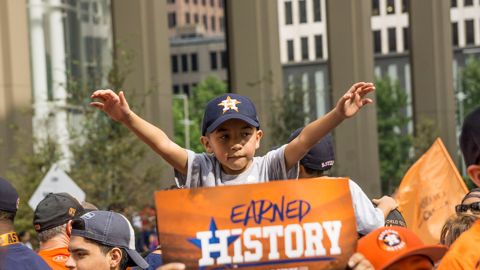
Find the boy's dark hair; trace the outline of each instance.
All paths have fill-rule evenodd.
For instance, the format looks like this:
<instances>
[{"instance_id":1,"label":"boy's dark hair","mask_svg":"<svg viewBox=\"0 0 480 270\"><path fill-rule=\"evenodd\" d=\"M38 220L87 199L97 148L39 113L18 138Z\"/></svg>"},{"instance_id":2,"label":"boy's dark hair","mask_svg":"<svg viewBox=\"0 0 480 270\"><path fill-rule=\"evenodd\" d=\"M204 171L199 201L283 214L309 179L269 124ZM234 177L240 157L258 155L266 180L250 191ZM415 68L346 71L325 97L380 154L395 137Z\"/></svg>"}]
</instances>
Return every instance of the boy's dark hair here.
<instances>
[{"instance_id":1,"label":"boy's dark hair","mask_svg":"<svg viewBox=\"0 0 480 270\"><path fill-rule=\"evenodd\" d=\"M115 247L111 246L104 245L96 241L90 239L84 238L85 241L96 245L98 246L103 255L106 255ZM119 265L119 269L122 270L126 270L128 266L128 260L129 262L128 255L124 249L119 247L117 247L121 250L122 256L122 258Z\"/></svg>"},{"instance_id":2,"label":"boy's dark hair","mask_svg":"<svg viewBox=\"0 0 480 270\"><path fill-rule=\"evenodd\" d=\"M14 222L14 218L15 220L16 213L9 212L0 210L0 221L7 221L12 223L13 224Z\"/></svg>"},{"instance_id":3,"label":"boy's dark hair","mask_svg":"<svg viewBox=\"0 0 480 270\"><path fill-rule=\"evenodd\" d=\"M458 215L454 215L449 218L444 225L441 231L440 243L449 247L460 235L471 227L478 219L476 216L467 214L460 214Z\"/></svg>"},{"instance_id":4,"label":"boy's dark hair","mask_svg":"<svg viewBox=\"0 0 480 270\"><path fill-rule=\"evenodd\" d=\"M302 164L301 164L303 167L306 173L314 177L319 177L326 176L326 171L313 169L305 166Z\"/></svg>"},{"instance_id":5,"label":"boy's dark hair","mask_svg":"<svg viewBox=\"0 0 480 270\"><path fill-rule=\"evenodd\" d=\"M462 126L462 130L460 138L460 145L463 156L467 167L471 165L480 165L480 107L471 112L465 119Z\"/></svg>"}]
</instances>

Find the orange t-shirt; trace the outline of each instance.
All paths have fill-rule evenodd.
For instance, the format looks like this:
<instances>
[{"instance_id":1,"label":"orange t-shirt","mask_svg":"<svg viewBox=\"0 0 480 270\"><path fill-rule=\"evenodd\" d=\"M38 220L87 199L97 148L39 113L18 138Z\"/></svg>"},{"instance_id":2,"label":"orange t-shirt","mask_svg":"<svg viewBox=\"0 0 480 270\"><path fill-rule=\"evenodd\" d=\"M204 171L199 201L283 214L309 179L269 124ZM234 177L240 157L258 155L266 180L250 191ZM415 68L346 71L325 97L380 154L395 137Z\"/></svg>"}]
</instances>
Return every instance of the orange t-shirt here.
<instances>
[{"instance_id":1,"label":"orange t-shirt","mask_svg":"<svg viewBox=\"0 0 480 270\"><path fill-rule=\"evenodd\" d=\"M466 269L471 270L476 269L480 269L480 255L478 251L480 247L480 221L477 221L471 228L462 234L455 241L441 261L438 270L455 270Z\"/></svg>"},{"instance_id":2,"label":"orange t-shirt","mask_svg":"<svg viewBox=\"0 0 480 270\"><path fill-rule=\"evenodd\" d=\"M70 255L69 251L68 251L67 247L62 247L64 248L61 248L46 250L39 251L38 254L53 270L64 270L68 268L64 265L68 259Z\"/></svg>"}]
</instances>

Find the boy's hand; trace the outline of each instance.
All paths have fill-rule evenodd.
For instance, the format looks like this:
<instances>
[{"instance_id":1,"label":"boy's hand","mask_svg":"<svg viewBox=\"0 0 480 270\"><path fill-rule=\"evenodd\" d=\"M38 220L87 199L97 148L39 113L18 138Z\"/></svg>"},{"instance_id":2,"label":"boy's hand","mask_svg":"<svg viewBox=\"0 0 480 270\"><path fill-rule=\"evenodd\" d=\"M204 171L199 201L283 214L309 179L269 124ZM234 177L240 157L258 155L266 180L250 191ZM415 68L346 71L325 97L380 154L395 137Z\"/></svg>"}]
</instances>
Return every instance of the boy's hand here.
<instances>
[{"instance_id":1,"label":"boy's hand","mask_svg":"<svg viewBox=\"0 0 480 270\"><path fill-rule=\"evenodd\" d=\"M340 115L340 116L344 118L348 118L353 116L365 105L373 102L373 100L369 98L364 98L365 95L375 90L373 83L360 82L355 84L343 95L345 96L341 97L336 106L336 110Z\"/></svg>"},{"instance_id":2,"label":"boy's hand","mask_svg":"<svg viewBox=\"0 0 480 270\"><path fill-rule=\"evenodd\" d=\"M116 121L124 123L127 122L131 114L132 113L126 100L123 91L120 91L118 95L114 92L109 89L107 90L96 90L91 96L92 99L98 99L101 101L95 101L90 103L91 106L98 108L105 112L111 118Z\"/></svg>"}]
</instances>

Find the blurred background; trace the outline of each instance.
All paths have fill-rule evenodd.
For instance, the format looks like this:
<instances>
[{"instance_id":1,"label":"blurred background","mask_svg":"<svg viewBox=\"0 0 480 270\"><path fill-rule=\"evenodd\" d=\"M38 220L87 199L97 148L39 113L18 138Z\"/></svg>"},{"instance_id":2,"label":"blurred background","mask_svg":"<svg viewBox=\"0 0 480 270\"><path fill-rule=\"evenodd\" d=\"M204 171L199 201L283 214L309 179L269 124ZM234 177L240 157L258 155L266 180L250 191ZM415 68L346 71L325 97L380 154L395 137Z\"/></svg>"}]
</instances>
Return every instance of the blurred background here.
<instances>
[{"instance_id":1,"label":"blurred background","mask_svg":"<svg viewBox=\"0 0 480 270\"><path fill-rule=\"evenodd\" d=\"M124 90L128 101L135 112L161 128L180 145L198 152L203 150L199 140L204 106L209 99L225 92L234 92L250 97L256 105L265 135L259 155L286 142L290 132L327 113L351 85L359 80L376 82L375 104L341 125L334 133L337 160L334 175L349 176L360 184L369 196L393 193L409 166L430 147L436 137L440 137L464 176L457 138L463 117L480 104L480 0L103 0L0 0L0 174L14 182L24 202L28 201L52 165L57 165L85 192L87 200L104 209L124 209L148 212L153 202L153 191L173 186L173 171L124 127L89 107L90 95L95 89ZM16 225L23 229L31 228L31 209L24 203Z\"/></svg>"}]
</instances>

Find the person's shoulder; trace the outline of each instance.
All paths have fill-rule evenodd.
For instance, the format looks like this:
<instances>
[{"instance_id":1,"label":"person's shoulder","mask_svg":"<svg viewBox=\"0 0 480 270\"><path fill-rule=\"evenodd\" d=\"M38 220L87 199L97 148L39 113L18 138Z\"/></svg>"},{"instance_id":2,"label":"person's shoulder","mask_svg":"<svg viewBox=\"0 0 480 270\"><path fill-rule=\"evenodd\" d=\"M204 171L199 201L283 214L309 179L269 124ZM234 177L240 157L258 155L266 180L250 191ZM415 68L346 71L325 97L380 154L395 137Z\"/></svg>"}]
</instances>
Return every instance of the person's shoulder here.
<instances>
[{"instance_id":1,"label":"person's shoulder","mask_svg":"<svg viewBox=\"0 0 480 270\"><path fill-rule=\"evenodd\" d=\"M449 250L443 258L440 265L439 269L443 270L446 269L474 269L476 263L480 260L480 256L477 252L478 243L480 242L480 221L477 221L471 228L462 234L460 236L453 244L449 249Z\"/></svg>"},{"instance_id":2,"label":"person's shoulder","mask_svg":"<svg viewBox=\"0 0 480 270\"><path fill-rule=\"evenodd\" d=\"M39 270L47 269L51 269L43 259L37 254L32 250L22 244L16 244L14 245L10 245L8 249L7 248L7 253L3 259L7 265L14 265L19 269L41 269Z\"/></svg>"}]
</instances>

